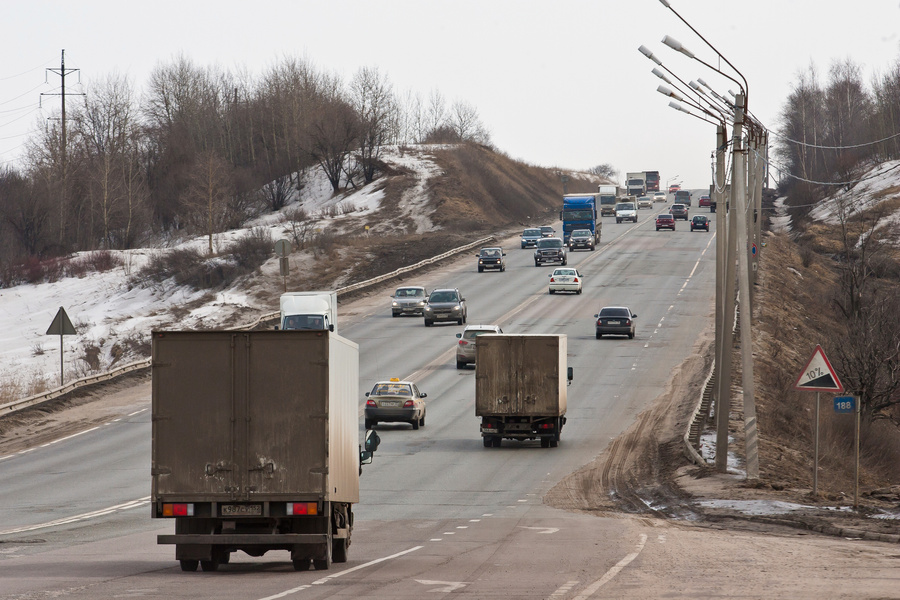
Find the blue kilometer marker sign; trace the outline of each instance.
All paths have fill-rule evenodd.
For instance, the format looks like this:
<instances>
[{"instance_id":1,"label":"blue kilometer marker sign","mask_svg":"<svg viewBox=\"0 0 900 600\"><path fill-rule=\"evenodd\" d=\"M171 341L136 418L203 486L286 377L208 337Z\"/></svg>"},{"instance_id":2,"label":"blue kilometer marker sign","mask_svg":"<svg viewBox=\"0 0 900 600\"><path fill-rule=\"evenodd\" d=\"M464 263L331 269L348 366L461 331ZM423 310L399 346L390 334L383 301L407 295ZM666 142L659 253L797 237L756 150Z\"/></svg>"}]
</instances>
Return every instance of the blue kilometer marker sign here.
<instances>
[{"instance_id":1,"label":"blue kilometer marker sign","mask_svg":"<svg viewBox=\"0 0 900 600\"><path fill-rule=\"evenodd\" d=\"M838 396L834 398L834 409L835 413L854 413L856 410L856 398L853 396Z\"/></svg>"}]
</instances>

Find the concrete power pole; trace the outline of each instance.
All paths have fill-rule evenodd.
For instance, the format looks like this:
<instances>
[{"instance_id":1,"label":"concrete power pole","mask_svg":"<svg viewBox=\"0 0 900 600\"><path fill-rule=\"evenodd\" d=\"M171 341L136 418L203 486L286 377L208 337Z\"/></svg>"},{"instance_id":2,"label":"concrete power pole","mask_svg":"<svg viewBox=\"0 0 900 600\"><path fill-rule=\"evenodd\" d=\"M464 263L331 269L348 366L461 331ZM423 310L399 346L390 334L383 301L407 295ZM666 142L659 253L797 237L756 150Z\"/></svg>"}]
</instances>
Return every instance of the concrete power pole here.
<instances>
[{"instance_id":1,"label":"concrete power pole","mask_svg":"<svg viewBox=\"0 0 900 600\"><path fill-rule=\"evenodd\" d=\"M727 288L734 289L733 273L731 281L727 279L729 271L727 267L729 254L729 239L730 234L728 226L728 197L725 184L725 169L727 144L726 139L727 132L724 125L719 125L717 129L715 178L713 194L717 214L716 223L716 324L715 372L714 376L716 383L715 405L717 434L716 439L716 468L718 472L727 472L728 445L728 431L730 408L730 374L732 339L733 305L729 317Z\"/></svg>"},{"instance_id":2,"label":"concrete power pole","mask_svg":"<svg viewBox=\"0 0 900 600\"><path fill-rule=\"evenodd\" d=\"M738 94L735 98L735 113L733 143L733 159L732 190L735 203L733 210L737 213L736 242L739 267L738 278L740 293L740 315L743 398L747 479L755 479L759 478L758 449L758 434L755 404L755 391L752 348L750 289L750 266L749 262L747 209L748 205L747 191L746 152L743 147L744 108L745 94Z\"/></svg>"},{"instance_id":3,"label":"concrete power pole","mask_svg":"<svg viewBox=\"0 0 900 600\"><path fill-rule=\"evenodd\" d=\"M66 92L65 81L66 75L72 73L80 71L80 69L65 69L65 50L61 50L61 65L59 69L53 69L49 68L46 70L53 73L61 76L61 89L60 93L42 93L41 96L46 96L57 95L61 96L61 146L60 151L61 173L60 211L59 236L59 244L63 243L65 224L65 200L67 184L66 180L67 176L67 149L66 126ZM67 95L85 95L82 93L73 93L71 92Z\"/></svg>"}]
</instances>

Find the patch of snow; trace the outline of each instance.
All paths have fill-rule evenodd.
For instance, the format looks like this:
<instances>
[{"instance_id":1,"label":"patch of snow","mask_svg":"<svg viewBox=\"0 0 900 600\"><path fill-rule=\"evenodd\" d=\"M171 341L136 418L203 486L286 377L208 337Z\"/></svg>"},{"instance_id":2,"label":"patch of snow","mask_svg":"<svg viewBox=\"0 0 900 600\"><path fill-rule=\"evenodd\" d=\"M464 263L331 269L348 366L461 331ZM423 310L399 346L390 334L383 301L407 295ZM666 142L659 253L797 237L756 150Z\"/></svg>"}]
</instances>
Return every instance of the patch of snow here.
<instances>
[{"instance_id":1,"label":"patch of snow","mask_svg":"<svg viewBox=\"0 0 900 600\"><path fill-rule=\"evenodd\" d=\"M704 460L709 464L714 464L716 456L716 442L717 434L715 430L706 430L701 435L699 445L699 453ZM727 465L727 473L737 475L746 475L745 471L740 468L741 464L740 460L734 452L729 451ZM730 435L728 441L730 449L733 446L734 438Z\"/></svg>"},{"instance_id":2,"label":"patch of snow","mask_svg":"<svg viewBox=\"0 0 900 600\"><path fill-rule=\"evenodd\" d=\"M797 511L806 510L830 510L840 512L852 512L852 507L845 506L837 507L821 507L804 505L788 502L769 500L734 500L712 499L696 502L700 506L706 508L733 510L745 514L756 516L786 514Z\"/></svg>"},{"instance_id":3,"label":"patch of snow","mask_svg":"<svg viewBox=\"0 0 900 600\"><path fill-rule=\"evenodd\" d=\"M873 515L869 518L877 519L888 520L900 520L900 512L891 512L881 511L877 514Z\"/></svg>"},{"instance_id":4,"label":"patch of snow","mask_svg":"<svg viewBox=\"0 0 900 600\"><path fill-rule=\"evenodd\" d=\"M780 233L788 233L792 231L792 221L785 207L785 203L786 197L779 197L774 201L775 214L770 217L770 228L773 232Z\"/></svg>"}]
</instances>

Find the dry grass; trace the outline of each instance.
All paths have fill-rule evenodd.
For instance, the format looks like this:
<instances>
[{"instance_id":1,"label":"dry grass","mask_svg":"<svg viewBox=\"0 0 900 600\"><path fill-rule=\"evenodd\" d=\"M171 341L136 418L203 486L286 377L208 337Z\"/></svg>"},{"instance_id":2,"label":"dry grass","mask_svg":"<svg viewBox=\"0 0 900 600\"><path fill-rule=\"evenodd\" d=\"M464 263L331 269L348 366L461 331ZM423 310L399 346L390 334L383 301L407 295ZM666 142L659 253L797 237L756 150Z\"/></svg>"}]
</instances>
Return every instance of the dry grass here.
<instances>
[{"instance_id":1,"label":"dry grass","mask_svg":"<svg viewBox=\"0 0 900 600\"><path fill-rule=\"evenodd\" d=\"M770 235L761 257L760 276L756 292L754 353L757 409L760 438L760 462L761 478L770 483L797 488L812 488L816 393L793 391L794 382L817 344L821 345L834 364L835 347L839 342L843 324L835 315L831 300L837 285L836 265L824 257L792 242L786 236ZM820 398L820 457L819 490L832 495L852 494L854 421L852 416L834 414L831 394L821 393ZM900 431L885 422L864 424L862 433L861 489L883 487L900 483ZM820 248L825 247L832 234L826 227L815 225L807 229L816 231L815 239L804 237ZM736 395L734 401L739 409L741 397Z\"/></svg>"}]
</instances>

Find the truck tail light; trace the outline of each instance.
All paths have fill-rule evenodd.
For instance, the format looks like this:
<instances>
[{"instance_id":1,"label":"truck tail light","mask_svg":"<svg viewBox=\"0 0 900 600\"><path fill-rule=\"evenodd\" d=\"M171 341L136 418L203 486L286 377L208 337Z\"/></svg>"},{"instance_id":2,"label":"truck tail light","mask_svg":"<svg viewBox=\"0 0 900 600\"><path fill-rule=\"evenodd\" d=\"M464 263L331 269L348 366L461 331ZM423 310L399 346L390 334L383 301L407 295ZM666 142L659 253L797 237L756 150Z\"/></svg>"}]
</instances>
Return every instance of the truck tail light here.
<instances>
[{"instance_id":1,"label":"truck tail light","mask_svg":"<svg viewBox=\"0 0 900 600\"><path fill-rule=\"evenodd\" d=\"M288 516L307 515L318 515L318 506L317 502L300 502L298 503L287 503L286 512Z\"/></svg>"},{"instance_id":2,"label":"truck tail light","mask_svg":"<svg viewBox=\"0 0 900 600\"><path fill-rule=\"evenodd\" d=\"M409 408L414 407L414 401L412 400L406 400L403 406L405 408Z\"/></svg>"},{"instance_id":3,"label":"truck tail light","mask_svg":"<svg viewBox=\"0 0 900 600\"><path fill-rule=\"evenodd\" d=\"M375 401L371 399L368 399L366 403L366 406L369 407L377 407L377 405Z\"/></svg>"},{"instance_id":4,"label":"truck tail light","mask_svg":"<svg viewBox=\"0 0 900 600\"><path fill-rule=\"evenodd\" d=\"M171 517L194 516L194 503L164 503L162 507L162 517Z\"/></svg>"},{"instance_id":5,"label":"truck tail light","mask_svg":"<svg viewBox=\"0 0 900 600\"><path fill-rule=\"evenodd\" d=\"M539 425L539 429L545 430L554 429L555 427L553 423L544 423Z\"/></svg>"}]
</instances>

